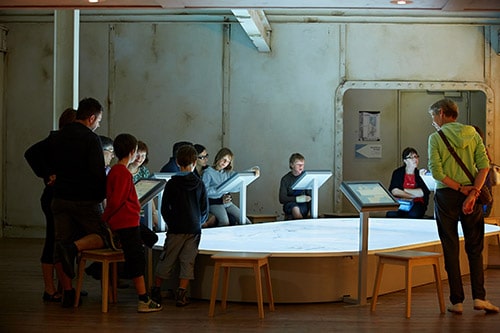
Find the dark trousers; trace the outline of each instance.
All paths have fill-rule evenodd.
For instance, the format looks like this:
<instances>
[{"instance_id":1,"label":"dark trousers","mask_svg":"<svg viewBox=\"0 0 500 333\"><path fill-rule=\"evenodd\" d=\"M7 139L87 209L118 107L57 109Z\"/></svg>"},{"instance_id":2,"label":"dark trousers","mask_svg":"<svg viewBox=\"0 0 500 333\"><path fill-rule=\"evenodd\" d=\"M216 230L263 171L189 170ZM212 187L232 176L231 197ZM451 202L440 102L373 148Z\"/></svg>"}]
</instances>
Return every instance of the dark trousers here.
<instances>
[{"instance_id":1,"label":"dark trousers","mask_svg":"<svg viewBox=\"0 0 500 333\"><path fill-rule=\"evenodd\" d=\"M141 238L140 227L133 227L131 228L119 229L115 230L120 240L124 254L125 260L125 269L128 277L133 278L139 277L145 275L145 268L146 264L145 255L145 251L143 246L143 242Z\"/></svg>"},{"instance_id":2,"label":"dark trousers","mask_svg":"<svg viewBox=\"0 0 500 333\"><path fill-rule=\"evenodd\" d=\"M54 255L55 233L54 220L51 208L52 197L53 195L53 191L51 187L45 187L42 195L40 200L43 213L44 213L46 221L46 232L44 245L41 258L41 263L46 264L54 264Z\"/></svg>"},{"instance_id":3,"label":"dark trousers","mask_svg":"<svg viewBox=\"0 0 500 333\"><path fill-rule=\"evenodd\" d=\"M468 215L463 214L462 210L462 206L465 196L459 192L448 188L437 190L434 197L435 203L435 213L438 231L442 246L444 255L445 267L448 276L450 292L450 300L452 304L460 303L464 301L464 291L461 276L459 254L459 245L458 222L461 222L465 244L465 250L468 258L472 293L473 299L485 299L483 260L482 254L484 243L484 221L481 204L476 204L473 213Z\"/></svg>"}]
</instances>

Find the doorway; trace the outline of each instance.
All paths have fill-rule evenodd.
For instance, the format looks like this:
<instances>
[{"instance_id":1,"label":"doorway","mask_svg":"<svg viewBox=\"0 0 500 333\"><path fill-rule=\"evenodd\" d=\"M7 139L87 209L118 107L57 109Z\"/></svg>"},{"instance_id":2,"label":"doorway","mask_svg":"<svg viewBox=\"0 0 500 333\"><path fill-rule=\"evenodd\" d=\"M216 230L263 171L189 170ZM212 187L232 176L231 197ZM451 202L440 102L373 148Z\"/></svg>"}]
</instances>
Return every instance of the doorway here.
<instances>
[{"instance_id":1,"label":"doorway","mask_svg":"<svg viewBox=\"0 0 500 333\"><path fill-rule=\"evenodd\" d=\"M476 125L487 134L487 93L482 90L459 90L387 89L347 89L342 96L342 115L343 123L341 144L342 156L341 169L342 175L339 181L366 180L376 180L388 187L393 170L402 165L401 152L405 147L414 147L420 155L419 168L428 169L427 144L428 136L435 130L431 124L431 118L428 112L429 105L442 98L450 98L458 104L460 111L458 121L465 124ZM339 212L348 213L355 212L354 208L341 193L334 204L342 206ZM370 120L372 126L376 127L369 133L376 133L367 137L363 132L367 116ZM433 204L431 200L426 214L432 216ZM385 211L380 214L385 216Z\"/></svg>"}]
</instances>

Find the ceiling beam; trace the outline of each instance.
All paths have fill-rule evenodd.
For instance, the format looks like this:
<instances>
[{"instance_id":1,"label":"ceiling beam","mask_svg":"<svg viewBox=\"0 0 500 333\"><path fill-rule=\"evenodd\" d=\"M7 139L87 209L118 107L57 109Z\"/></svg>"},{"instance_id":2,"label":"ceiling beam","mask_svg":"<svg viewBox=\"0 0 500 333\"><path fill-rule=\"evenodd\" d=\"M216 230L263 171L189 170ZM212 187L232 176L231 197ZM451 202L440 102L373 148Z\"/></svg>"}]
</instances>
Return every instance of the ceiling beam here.
<instances>
[{"instance_id":1,"label":"ceiling beam","mask_svg":"<svg viewBox=\"0 0 500 333\"><path fill-rule=\"evenodd\" d=\"M445 11L479 11L477 10L484 11L496 11L500 10L500 1L494 0L448 0L445 5L442 9Z\"/></svg>"},{"instance_id":2,"label":"ceiling beam","mask_svg":"<svg viewBox=\"0 0 500 333\"><path fill-rule=\"evenodd\" d=\"M233 9L232 12L259 52L270 52L271 50L270 42L271 28L263 10L237 9Z\"/></svg>"},{"instance_id":3,"label":"ceiling beam","mask_svg":"<svg viewBox=\"0 0 500 333\"><path fill-rule=\"evenodd\" d=\"M97 3L90 3L86 0L0 0L0 8L48 8L111 9L125 8L132 9L213 9L217 8L222 9L238 8L245 9L286 9L335 9L344 10L355 9L402 10L406 11L414 9L436 11L500 11L500 1L496 0L414 0L410 4L400 5L394 1L386 0L265 0L148 0L101 0Z\"/></svg>"}]
</instances>

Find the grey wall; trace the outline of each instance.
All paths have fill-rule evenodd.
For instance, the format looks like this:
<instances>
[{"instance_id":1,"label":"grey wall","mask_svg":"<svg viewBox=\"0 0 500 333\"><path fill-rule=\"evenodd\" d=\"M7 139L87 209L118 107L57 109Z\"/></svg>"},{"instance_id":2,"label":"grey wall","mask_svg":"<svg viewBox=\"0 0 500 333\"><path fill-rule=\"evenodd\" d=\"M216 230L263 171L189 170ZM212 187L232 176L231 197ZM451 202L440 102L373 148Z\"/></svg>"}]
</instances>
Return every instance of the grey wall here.
<instances>
[{"instance_id":1,"label":"grey wall","mask_svg":"<svg viewBox=\"0 0 500 333\"><path fill-rule=\"evenodd\" d=\"M170 155L172 143L178 140L189 140L207 145L212 160L220 146L226 145L234 151L236 171L256 165L261 166L261 177L248 187L248 213L282 213L277 196L280 177L288 171L288 156L295 151L306 156L306 169L330 169L336 174L320 190L319 213L339 210L335 202L339 195L335 179L343 179L344 172L353 166L348 163L339 169L345 145L343 131L355 128L345 106L335 98L337 93L354 81L356 89L365 90L361 83L392 82L383 94L370 92L355 102L365 107L389 110L382 120L395 125L384 134L384 150L390 154L388 161L371 161L374 177L387 179L387 171L395 167L395 158L401 146L395 120L399 95L396 82L435 83L445 82L448 89L452 81L474 86L471 90L487 88L490 99L485 108L493 109L486 119L490 143L499 139L491 129L499 122L493 113L500 108L493 95L500 93L500 84L494 73L498 73L499 57L486 43L485 34L496 33L480 26L416 24L277 23L272 22L272 53L259 53L241 28L235 23L226 31L222 23L125 23L85 22L81 23L80 97L93 96L105 105L105 118L97 134L113 136L123 132L131 132L150 146L150 169L157 172ZM43 236L44 219L38 204L43 185L32 173L22 156L28 146L46 136L51 127L53 28L51 22L3 22L9 30L5 65L4 146L4 174L3 231L6 236ZM458 51L451 52L441 45L448 40L457 41ZM356 106L347 99L346 105ZM425 109L421 118L428 117Z\"/></svg>"}]
</instances>

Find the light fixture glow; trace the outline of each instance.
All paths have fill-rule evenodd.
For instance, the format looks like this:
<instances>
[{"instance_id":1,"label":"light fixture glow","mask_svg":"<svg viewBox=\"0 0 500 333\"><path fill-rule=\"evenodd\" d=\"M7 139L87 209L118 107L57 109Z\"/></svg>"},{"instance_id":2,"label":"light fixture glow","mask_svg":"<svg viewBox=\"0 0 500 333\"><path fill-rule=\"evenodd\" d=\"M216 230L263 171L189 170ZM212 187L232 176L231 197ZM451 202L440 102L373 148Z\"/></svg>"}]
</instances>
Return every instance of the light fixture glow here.
<instances>
[{"instance_id":1,"label":"light fixture glow","mask_svg":"<svg viewBox=\"0 0 500 333\"><path fill-rule=\"evenodd\" d=\"M389 2L392 4L401 5L405 5L410 4L414 1L406 0L394 0Z\"/></svg>"},{"instance_id":2,"label":"light fixture glow","mask_svg":"<svg viewBox=\"0 0 500 333\"><path fill-rule=\"evenodd\" d=\"M88 0L89 3L97 3L100 1L98 0Z\"/></svg>"}]
</instances>

